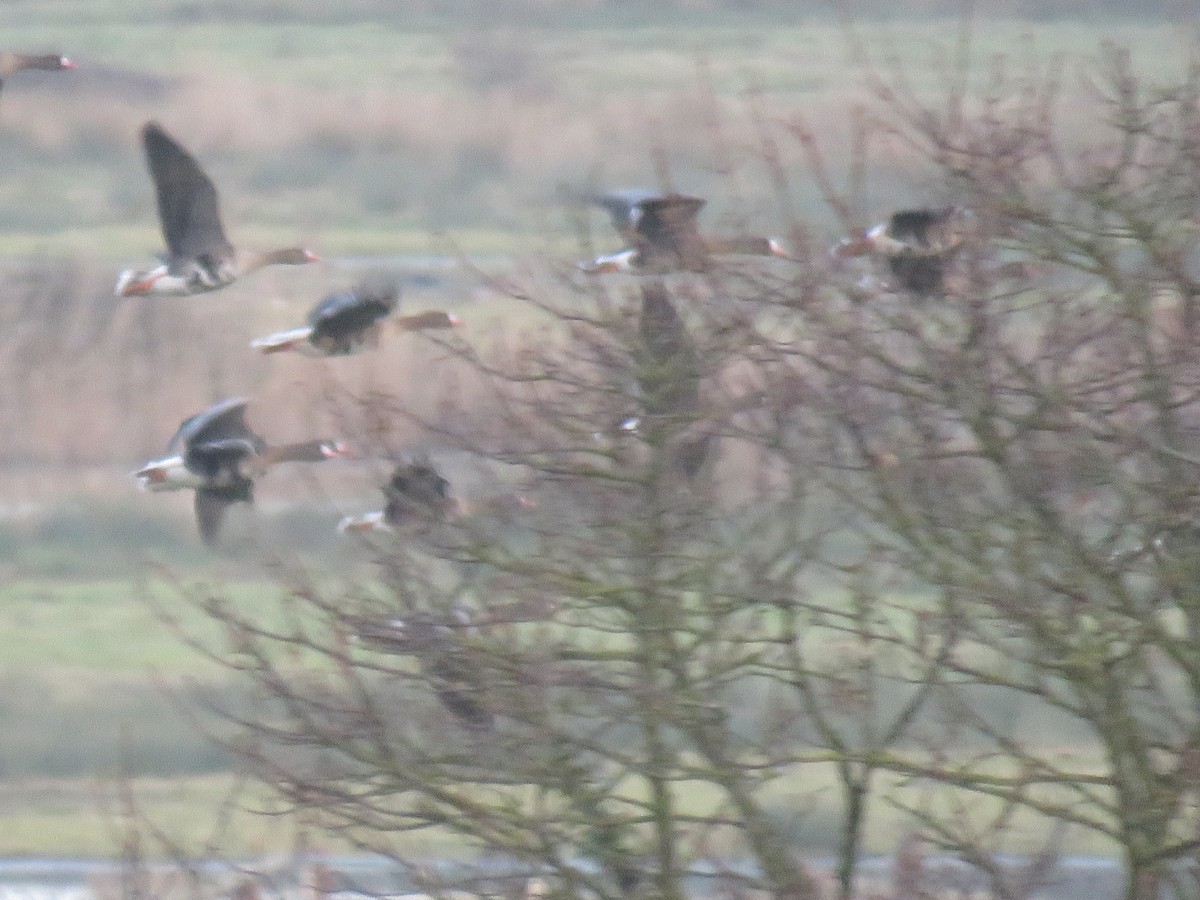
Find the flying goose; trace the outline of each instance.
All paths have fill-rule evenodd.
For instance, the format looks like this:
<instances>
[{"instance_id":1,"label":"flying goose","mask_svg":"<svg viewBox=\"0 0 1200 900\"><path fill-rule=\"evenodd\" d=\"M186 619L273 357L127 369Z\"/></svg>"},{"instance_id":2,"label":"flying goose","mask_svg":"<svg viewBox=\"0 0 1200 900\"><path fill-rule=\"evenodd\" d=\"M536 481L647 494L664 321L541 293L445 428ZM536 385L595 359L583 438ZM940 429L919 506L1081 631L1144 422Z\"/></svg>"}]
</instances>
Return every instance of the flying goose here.
<instances>
[{"instance_id":1,"label":"flying goose","mask_svg":"<svg viewBox=\"0 0 1200 900\"><path fill-rule=\"evenodd\" d=\"M383 653L414 656L418 661L439 702L467 728L474 731L489 731L494 725L494 713L485 703L487 686L472 655L469 639L476 626L470 611L460 604L454 604L450 616L415 614L411 617L387 619L351 616L345 617L346 624L352 629L352 637L363 645Z\"/></svg>"},{"instance_id":2,"label":"flying goose","mask_svg":"<svg viewBox=\"0 0 1200 900\"><path fill-rule=\"evenodd\" d=\"M265 252L254 252L235 249L227 240L220 218L218 194L212 182L192 156L159 125L152 121L144 125L141 132L147 163L155 185L159 218L167 248L164 262L150 271L125 270L119 277L114 292L119 296L150 294L188 295L222 288L250 272L267 265L280 264L297 265L316 261L320 258L307 249L295 247Z\"/></svg>"},{"instance_id":3,"label":"flying goose","mask_svg":"<svg viewBox=\"0 0 1200 900\"><path fill-rule=\"evenodd\" d=\"M359 517L347 516L339 524L339 531L366 531L377 530L388 531L407 523L425 520L442 520L452 514L458 504L450 490L450 483L427 461L415 461L398 463L383 490L385 501L385 508Z\"/></svg>"},{"instance_id":4,"label":"flying goose","mask_svg":"<svg viewBox=\"0 0 1200 900\"><path fill-rule=\"evenodd\" d=\"M733 254L788 257L781 245L772 238L748 235L724 237L701 235L696 220L699 212L706 202L703 198L673 193L659 196L639 189L602 195L593 198L594 202L608 209L617 231L633 246L617 253L598 257L592 262L579 265L582 270L592 274L615 272L653 274L682 270L705 271L713 266L713 257Z\"/></svg>"},{"instance_id":5,"label":"flying goose","mask_svg":"<svg viewBox=\"0 0 1200 900\"><path fill-rule=\"evenodd\" d=\"M390 531L411 523L440 521L488 512L507 514L530 510L537 506L535 501L516 493L497 494L478 503L471 503L452 494L450 483L426 460L398 463L384 489L385 508L360 516L346 516L339 525L339 531Z\"/></svg>"},{"instance_id":6,"label":"flying goose","mask_svg":"<svg viewBox=\"0 0 1200 900\"><path fill-rule=\"evenodd\" d=\"M963 207L946 207L938 209L923 208L897 211L888 220L856 236L845 238L833 250L837 257L859 256L874 253L885 259L900 288L918 295L936 294L942 290L946 265L974 228L974 213Z\"/></svg>"},{"instance_id":7,"label":"flying goose","mask_svg":"<svg viewBox=\"0 0 1200 900\"><path fill-rule=\"evenodd\" d=\"M393 312L398 302L398 290L394 284L364 284L351 289L331 294L322 299L307 315L307 325L256 339L249 345L265 354L294 350L310 356L336 356L352 354L363 347L377 345L385 318ZM387 323L399 330L410 331L453 327L461 323L458 318L443 311L429 311L424 313L394 318Z\"/></svg>"},{"instance_id":8,"label":"flying goose","mask_svg":"<svg viewBox=\"0 0 1200 900\"><path fill-rule=\"evenodd\" d=\"M0 51L0 89L2 89L3 81L17 72L30 69L56 71L76 68L76 64L66 57L55 54L37 54L17 53L10 51Z\"/></svg>"},{"instance_id":9,"label":"flying goose","mask_svg":"<svg viewBox=\"0 0 1200 900\"><path fill-rule=\"evenodd\" d=\"M210 546L215 544L226 508L236 502L253 503L253 480L275 464L287 461L318 461L350 455L349 447L338 441L318 440L275 446L269 445L249 428L245 421L246 398L229 398L215 404L183 421L167 445L165 457L150 462L134 473L143 489L154 492L191 489L195 491L195 511L202 539Z\"/></svg>"}]
</instances>

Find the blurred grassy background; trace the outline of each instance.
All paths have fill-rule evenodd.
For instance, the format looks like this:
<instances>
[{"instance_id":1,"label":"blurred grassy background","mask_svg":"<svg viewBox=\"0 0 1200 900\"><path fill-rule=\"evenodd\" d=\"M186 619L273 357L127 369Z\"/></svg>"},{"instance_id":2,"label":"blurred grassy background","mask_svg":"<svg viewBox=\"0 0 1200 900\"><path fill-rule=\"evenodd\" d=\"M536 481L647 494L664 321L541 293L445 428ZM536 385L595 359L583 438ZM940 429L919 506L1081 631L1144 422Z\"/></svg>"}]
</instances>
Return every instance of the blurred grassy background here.
<instances>
[{"instance_id":1,"label":"blurred grassy background","mask_svg":"<svg viewBox=\"0 0 1200 900\"><path fill-rule=\"evenodd\" d=\"M769 179L749 117L749 95L771 129L783 129L800 114L832 153L845 148L854 107L866 100L843 27L811 5L747 4L514 4L506 15L465 1L437 14L409 4L337 4L337 12L299 3L192 4L161 1L144 4L5 4L0 23L11 47L57 48L79 59L82 68L72 73L23 73L6 84L0 126L0 254L67 253L134 262L159 249L152 194L137 142L137 129L147 118L158 118L200 157L220 187L230 233L247 244L309 242L329 255L445 252L451 245L471 254L577 252L577 239L559 193L561 186L654 185L651 150L662 148L677 187L713 196L709 219L747 222L779 234L792 224ZM1029 63L1028 53L1079 62L1110 37L1129 44L1149 75L1181 67L1188 33L1168 22L1062 21L1042 25L1000 18L976 29L976 58L983 63L1003 54L1017 70ZM856 28L880 61L894 54L917 92L938 91L953 20L904 19L886 24L863 20ZM921 189L921 176L897 147L881 152L861 203L866 217ZM793 142L781 146L805 220L826 221ZM978 83L996 78L994 68L978 66Z\"/></svg>"},{"instance_id":2,"label":"blurred grassy background","mask_svg":"<svg viewBox=\"0 0 1200 900\"><path fill-rule=\"evenodd\" d=\"M446 307L466 318L466 338L481 343L510 328L536 328L472 275L433 257L462 252L524 280L584 255L576 213L563 202L563 189L656 185L655 153L661 151L675 187L713 196L704 219L788 235L797 213L815 234L832 239L840 227L822 206L794 141L779 143L793 196L781 198L762 159L756 114L777 139L802 119L834 159L848 147L855 109L868 101L844 31L823 7L783 2L523 2L346 0L337 4L276 0L203 3L172 0L25 0L0 4L0 27L11 49L62 51L82 64L71 73L22 73L5 83L0 111L0 501L0 853L112 853L110 777L125 769L153 816L186 836L200 835L232 778L226 757L199 739L163 692L236 691L157 620L146 597L166 589L153 578L160 570L229 582L240 603L273 595L260 560L292 553L325 564L339 553L331 528L341 514L373 508L384 463L366 463L275 474L259 492L260 515L234 514L229 552L214 558L194 535L189 496L139 495L128 472L159 451L181 419L224 394L253 395L250 422L271 440L353 435L364 426L335 401L385 389L422 414L471 405L469 376L453 370L435 340L395 336L380 353L331 362L252 356L245 346L253 336L296 324L322 292L349 284L367 265L385 265L405 284L407 308ZM331 261L301 270L264 271L224 292L188 300L115 301L110 288L120 267L146 264L162 246L136 132L148 118L158 119L196 153L221 189L228 233L248 247L305 242ZM1169 19L1176 7L1164 0L1159 21L1119 4L1011 2L988 4L1005 15L976 29L976 60L1004 56L1015 69L1056 56L1083 67L1107 37L1128 44L1149 78L1181 71L1190 30ZM893 4L861 4L857 30L881 62L894 55L918 93L938 92L957 5L929 0L910 5L910 16L883 23ZM923 195L925 176L902 148L883 146L853 199L864 222ZM795 828L818 846L833 816L827 782L810 778L780 789L781 810L808 810L814 792L825 797ZM246 852L278 848L286 830L249 821L233 840ZM421 431L396 422L384 442L397 448L421 444ZM871 837L872 849L891 850L894 833L885 814ZM616 249L616 239L596 215L597 245ZM1064 85L1069 98L1087 89L1074 75ZM1064 122L1087 115L1065 102Z\"/></svg>"}]
</instances>

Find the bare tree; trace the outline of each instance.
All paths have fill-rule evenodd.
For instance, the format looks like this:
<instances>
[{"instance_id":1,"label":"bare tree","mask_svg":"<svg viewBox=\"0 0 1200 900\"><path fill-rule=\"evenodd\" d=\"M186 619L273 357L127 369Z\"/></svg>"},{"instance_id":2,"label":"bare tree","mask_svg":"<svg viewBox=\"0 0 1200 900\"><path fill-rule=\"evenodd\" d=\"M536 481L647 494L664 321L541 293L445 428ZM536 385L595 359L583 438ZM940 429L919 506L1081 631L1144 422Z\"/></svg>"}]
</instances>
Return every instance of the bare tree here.
<instances>
[{"instance_id":1,"label":"bare tree","mask_svg":"<svg viewBox=\"0 0 1200 900\"><path fill-rule=\"evenodd\" d=\"M405 522L367 545L376 563L369 576L345 585L294 576L281 618L203 597L230 637L213 655L262 688L263 706L254 716L230 714L245 734L234 746L279 795L355 845L405 860L428 890L484 889L500 877L544 879L555 896L683 898L708 879L729 892L809 899L820 891L790 836L796 812L777 799L833 780L841 799L837 875L840 897L852 898L872 810L883 803L903 811L914 830L979 873L998 897L1025 898L1050 878L1067 835L1089 832L1121 850L1129 898L1156 897L1167 883L1188 894L1182 866L1197 851L1196 748L1200 746L1197 572L1194 212L1200 199L1200 68L1165 88L1141 85L1121 52L1109 48L1079 86L1053 68L997 66L981 97L970 96L970 48L963 38L947 68L949 92L937 102L866 62L877 110L859 131L865 145L885 135L932 183L937 205L968 206L970 227L937 264L937 289L914 294L852 263L831 264L821 246L787 264L737 266L634 283L561 280L513 295L527 307L527 327L484 348L446 339L462 392L417 422L443 452L451 492L501 496L516 482L537 508L486 502ZM404 851L411 834L434 835L477 854L457 868L423 866ZM810 132L791 128L846 226L861 226ZM908 843L893 890L928 894L928 867ZM363 397L364 419L414 418L401 397ZM1088 128L1061 128L1087 103ZM1015 867L1001 853L1037 850ZM765 161L781 173L772 136Z\"/></svg>"},{"instance_id":2,"label":"bare tree","mask_svg":"<svg viewBox=\"0 0 1200 900\"><path fill-rule=\"evenodd\" d=\"M1066 85L1055 69L1015 71L999 65L984 97L968 97L966 64L940 107L876 71L874 83L892 134L934 168L942 190L972 207L979 227L955 260L954 285L937 301L886 291L865 294L850 278L801 312L809 339L796 355L818 372L830 447L828 483L852 510L865 560L908 577L912 592L900 626L874 636L902 651L939 660L941 727L927 733L924 750L890 760L892 770L994 802L900 800L938 842L986 870L989 855L1041 821L1095 831L1119 846L1128 872L1127 897L1153 897L1197 848L1191 753L1197 739L1195 580L1196 401L1194 212L1199 199L1196 145L1197 69L1162 87L1140 83L1122 51L1108 47L1080 86ZM1076 746L1075 752L1048 752L1054 731ZM1087 128L1059 128L1079 116L1072 104L1087 104ZM992 888L1005 897L1015 893L998 875Z\"/></svg>"}]
</instances>

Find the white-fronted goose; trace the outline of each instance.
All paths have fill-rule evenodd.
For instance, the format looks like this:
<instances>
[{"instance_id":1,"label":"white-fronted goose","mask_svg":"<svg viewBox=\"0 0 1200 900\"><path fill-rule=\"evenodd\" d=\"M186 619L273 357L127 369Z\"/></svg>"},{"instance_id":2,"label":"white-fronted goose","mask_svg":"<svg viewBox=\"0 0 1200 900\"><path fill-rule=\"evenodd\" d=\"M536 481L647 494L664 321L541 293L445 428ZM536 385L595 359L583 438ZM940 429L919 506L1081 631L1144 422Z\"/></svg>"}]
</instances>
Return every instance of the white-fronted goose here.
<instances>
[{"instance_id":1,"label":"white-fronted goose","mask_svg":"<svg viewBox=\"0 0 1200 900\"><path fill-rule=\"evenodd\" d=\"M457 502L450 492L450 483L426 461L403 462L396 466L388 482L384 487L385 508L362 516L344 518L339 525L339 531L388 531L408 523L445 519L457 509Z\"/></svg>"},{"instance_id":2,"label":"white-fronted goose","mask_svg":"<svg viewBox=\"0 0 1200 900\"><path fill-rule=\"evenodd\" d=\"M155 122L148 122L141 130L147 163L156 189L158 213L167 249L164 263L148 271L125 270L119 277L115 291L118 296L149 294L187 295L219 289L252 271L267 265L311 263L320 259L311 251L298 247L262 252L238 251L226 238L220 217L218 196L215 186L191 155Z\"/></svg>"},{"instance_id":3,"label":"white-fronted goose","mask_svg":"<svg viewBox=\"0 0 1200 900\"><path fill-rule=\"evenodd\" d=\"M394 284L361 284L352 289L331 294L322 299L307 315L307 325L254 340L250 346L267 354L291 350L312 356L336 356L352 354L365 346L376 346L385 320L395 310L398 300L398 290ZM399 330L412 331L453 327L460 324L457 318L443 311L430 311L424 313L393 318L388 323Z\"/></svg>"},{"instance_id":4,"label":"white-fronted goose","mask_svg":"<svg viewBox=\"0 0 1200 900\"><path fill-rule=\"evenodd\" d=\"M888 220L858 235L844 239L833 251L837 257L850 257L874 253L884 257L900 289L921 295L934 294L942 290L947 264L974 228L974 214L964 207L947 207L938 209L917 209L897 211Z\"/></svg>"},{"instance_id":5,"label":"white-fronted goose","mask_svg":"<svg viewBox=\"0 0 1200 900\"><path fill-rule=\"evenodd\" d=\"M347 616L344 621L356 641L379 652L400 655L411 655L418 660L439 702L467 728L478 731L490 730L494 724L495 715L486 704L487 687L472 656L468 637L476 630L470 611L460 604L454 604L449 616L415 614L409 617L389 619Z\"/></svg>"},{"instance_id":6,"label":"white-fronted goose","mask_svg":"<svg viewBox=\"0 0 1200 900\"><path fill-rule=\"evenodd\" d=\"M529 510L536 507L535 501L516 493L502 493L473 502L454 496L449 482L428 461L398 463L383 490L385 501L384 509L358 516L346 516L339 525L339 531L389 531L411 524L437 522L489 513L505 515Z\"/></svg>"},{"instance_id":7,"label":"white-fronted goose","mask_svg":"<svg viewBox=\"0 0 1200 900\"><path fill-rule=\"evenodd\" d=\"M224 514L229 505L239 502L253 503L253 480L275 464L288 461L318 461L350 455L348 447L338 441L318 440L275 446L269 445L249 428L245 421L246 398L231 398L219 402L184 421L168 443L165 457L150 462L134 473L143 489L151 491L194 489L196 516L202 538L210 546L215 544Z\"/></svg>"},{"instance_id":8,"label":"white-fronted goose","mask_svg":"<svg viewBox=\"0 0 1200 900\"><path fill-rule=\"evenodd\" d=\"M641 191L625 191L594 197L594 202L607 208L619 233L634 246L617 253L599 257L592 262L579 266L583 271L594 274L617 272L656 274L680 270L705 271L712 267L714 257L728 255L788 256L779 243L771 238L748 235L725 237L701 235L696 221L699 212L706 202L703 198L679 194L656 195Z\"/></svg>"},{"instance_id":9,"label":"white-fronted goose","mask_svg":"<svg viewBox=\"0 0 1200 900\"><path fill-rule=\"evenodd\" d=\"M17 72L25 70L39 70L56 71L76 68L76 64L65 56L54 54L35 54L17 53L10 51L0 51L0 89L2 89L4 80Z\"/></svg>"}]
</instances>

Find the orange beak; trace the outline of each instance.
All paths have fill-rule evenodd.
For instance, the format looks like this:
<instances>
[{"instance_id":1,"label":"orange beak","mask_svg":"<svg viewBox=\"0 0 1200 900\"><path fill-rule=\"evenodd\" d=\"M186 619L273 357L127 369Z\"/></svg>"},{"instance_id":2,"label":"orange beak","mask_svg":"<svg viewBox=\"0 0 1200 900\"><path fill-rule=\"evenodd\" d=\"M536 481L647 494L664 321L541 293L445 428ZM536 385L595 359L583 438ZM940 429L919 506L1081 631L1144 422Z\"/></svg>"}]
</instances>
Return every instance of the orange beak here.
<instances>
[{"instance_id":1,"label":"orange beak","mask_svg":"<svg viewBox=\"0 0 1200 900\"><path fill-rule=\"evenodd\" d=\"M151 292L155 284L162 275L155 275L139 280L131 281L127 284L123 286L120 292L120 296L131 296L147 294Z\"/></svg>"}]
</instances>

